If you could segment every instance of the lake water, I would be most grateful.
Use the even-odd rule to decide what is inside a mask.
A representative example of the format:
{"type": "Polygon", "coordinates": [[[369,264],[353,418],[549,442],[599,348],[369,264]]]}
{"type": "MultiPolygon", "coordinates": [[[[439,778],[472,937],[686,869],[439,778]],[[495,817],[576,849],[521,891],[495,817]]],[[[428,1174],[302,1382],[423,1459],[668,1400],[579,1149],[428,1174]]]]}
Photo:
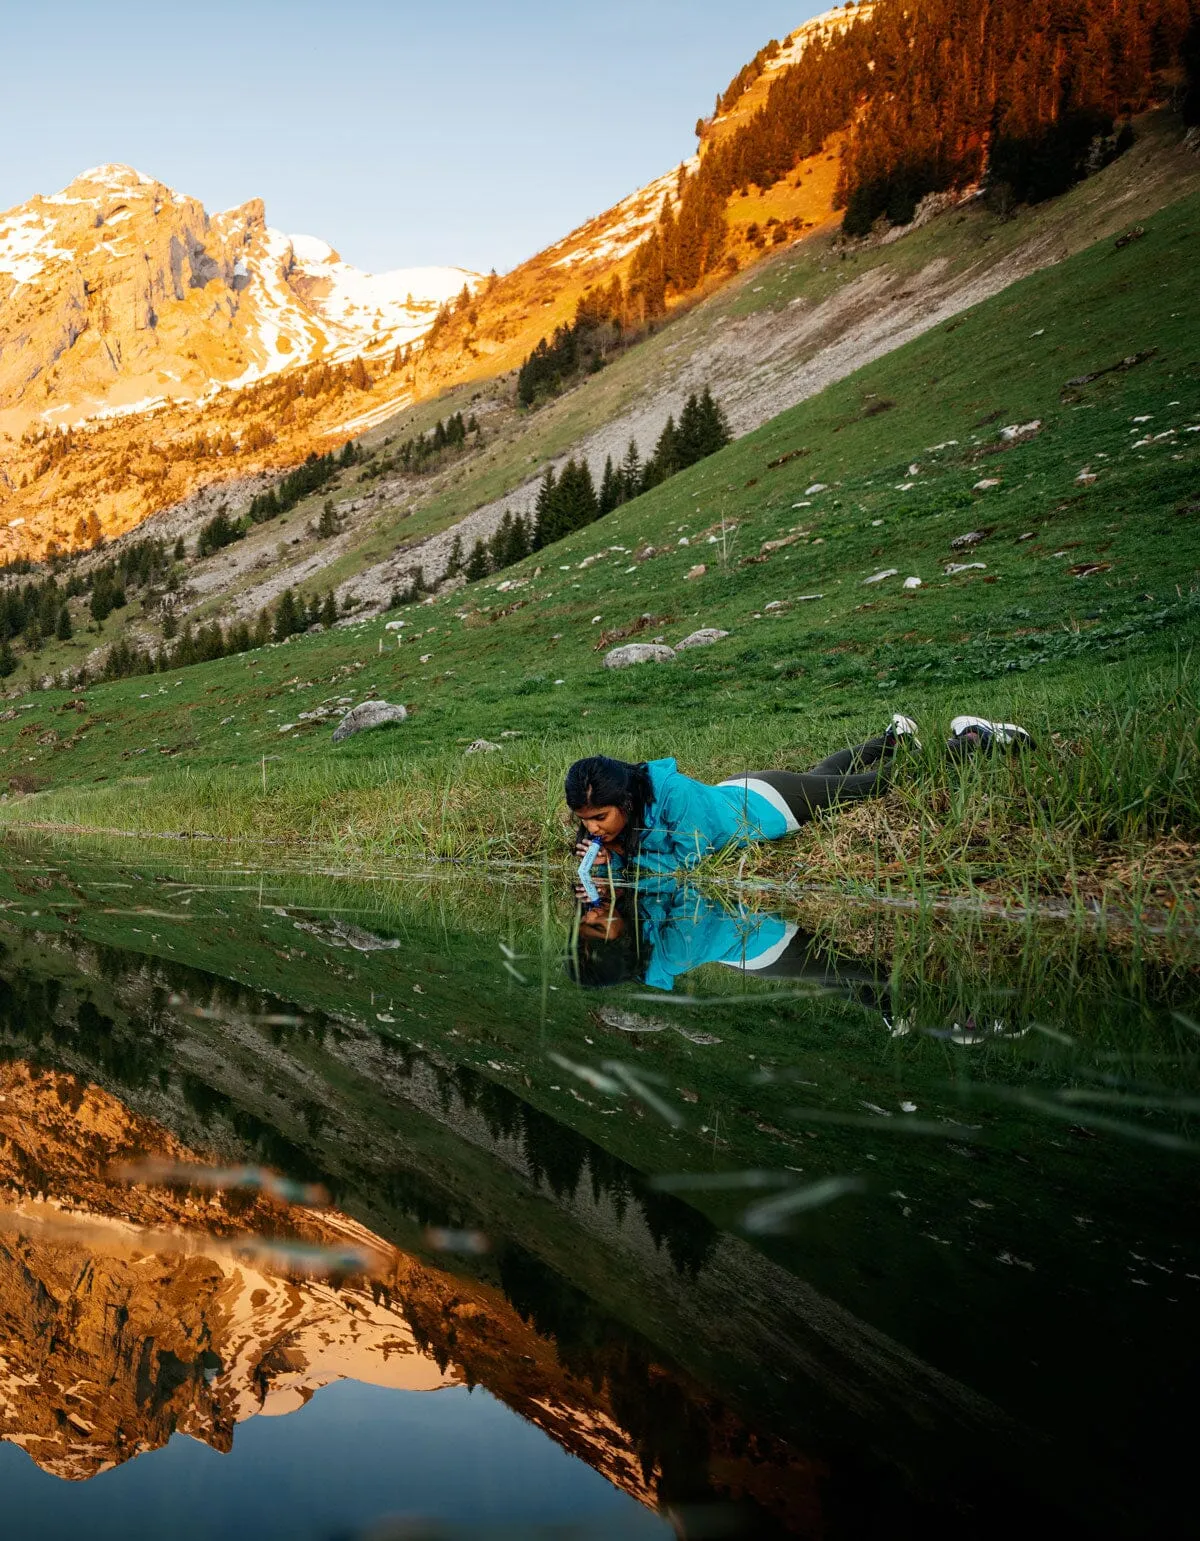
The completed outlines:
{"type": "Polygon", "coordinates": [[[654,885],[580,915],[557,877],[517,870],[462,875],[285,870],[173,852],[9,844],[0,894],[0,1465],[6,1535],[38,1537],[387,1541],[416,1537],[1001,1536],[1037,1516],[1071,1534],[1130,1537],[1175,1527],[1189,1500],[1200,1266],[1196,1219],[1200,1043],[1200,949],[1184,934],[870,908],[826,896],[775,916],[767,899],[654,885]]]}

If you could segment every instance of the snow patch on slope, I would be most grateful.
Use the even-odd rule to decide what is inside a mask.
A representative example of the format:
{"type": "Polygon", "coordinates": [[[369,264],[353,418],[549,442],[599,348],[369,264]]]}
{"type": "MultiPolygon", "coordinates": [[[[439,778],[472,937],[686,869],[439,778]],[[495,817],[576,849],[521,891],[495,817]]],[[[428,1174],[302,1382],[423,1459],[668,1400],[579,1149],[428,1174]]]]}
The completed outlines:
{"type": "Polygon", "coordinates": [[[31,282],[41,274],[50,262],[57,260],[71,260],[71,253],[55,244],[53,237],[53,226],[33,211],[19,215],[6,224],[0,223],[0,274],[9,274],[17,286],[31,282]]]}
{"type": "MultiPolygon", "coordinates": [[[[678,201],[675,195],[679,173],[676,167],[627,197],[606,213],[549,248],[550,253],[567,247],[566,254],[552,262],[552,266],[566,268],[607,260],[620,260],[635,248],[658,219],[664,197],[670,197],[673,205],[678,201]]],[[[683,163],[684,172],[689,176],[699,164],[699,156],[694,155],[683,163]]]]}
{"type": "Polygon", "coordinates": [[[360,348],[385,341],[391,346],[415,340],[427,330],[438,307],[459,294],[465,285],[473,293],[481,281],[478,275],[459,268],[427,267],[400,269],[373,275],[344,262],[333,248],[318,238],[302,234],[289,237],[294,257],[294,275],[309,283],[308,303],[326,320],[355,334],[360,348]]]}

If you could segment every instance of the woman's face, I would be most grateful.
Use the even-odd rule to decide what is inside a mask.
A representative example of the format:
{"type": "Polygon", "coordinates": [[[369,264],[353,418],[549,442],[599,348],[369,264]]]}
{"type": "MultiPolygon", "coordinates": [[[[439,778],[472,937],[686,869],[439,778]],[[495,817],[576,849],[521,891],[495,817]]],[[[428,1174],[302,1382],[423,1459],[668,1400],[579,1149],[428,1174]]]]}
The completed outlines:
{"type": "Polygon", "coordinates": [[[584,912],[580,919],[578,930],[579,937],[589,940],[608,942],[618,940],[625,932],[625,922],[623,916],[612,907],[594,906],[584,912]]]}
{"type": "Polygon", "coordinates": [[[616,841],[626,829],[629,821],[627,813],[618,807],[611,805],[589,805],[573,811],[591,838],[599,837],[606,846],[616,841]]]}

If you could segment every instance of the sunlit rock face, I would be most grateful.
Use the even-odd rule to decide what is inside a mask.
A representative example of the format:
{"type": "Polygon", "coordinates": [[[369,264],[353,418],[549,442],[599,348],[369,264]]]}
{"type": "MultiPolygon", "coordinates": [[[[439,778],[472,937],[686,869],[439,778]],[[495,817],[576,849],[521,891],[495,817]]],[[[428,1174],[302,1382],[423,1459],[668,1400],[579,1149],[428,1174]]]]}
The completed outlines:
{"type": "Polygon", "coordinates": [[[260,199],[211,217],[200,203],[127,166],[104,165],[85,172],[57,194],[36,197],[0,216],[0,427],[23,430],[33,423],[59,426],[198,398],[218,387],[243,385],[316,360],[348,358],[410,343],[428,331],[438,307],[476,277],[455,268],[421,268],[368,276],[342,261],[330,245],[311,237],[290,237],[270,228],[260,199]]]}
{"type": "Polygon", "coordinates": [[[83,173],[57,194],[34,197],[0,215],[0,560],[51,555],[115,537],[201,487],[297,462],[394,413],[412,398],[412,378],[398,366],[431,328],[443,303],[479,287],[478,275],[451,267],[422,267],[369,275],[344,262],[329,244],[310,236],[288,236],[269,226],[261,199],[218,214],[130,166],[102,165],[83,173]]]}

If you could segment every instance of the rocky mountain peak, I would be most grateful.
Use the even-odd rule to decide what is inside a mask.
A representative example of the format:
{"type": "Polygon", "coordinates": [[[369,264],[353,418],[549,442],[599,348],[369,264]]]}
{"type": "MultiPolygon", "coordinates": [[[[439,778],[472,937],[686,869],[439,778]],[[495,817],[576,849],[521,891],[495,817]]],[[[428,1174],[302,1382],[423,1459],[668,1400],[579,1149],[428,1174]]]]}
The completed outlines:
{"type": "Polygon", "coordinates": [[[108,162],[85,170],[58,193],[36,197],[0,215],[0,436],[22,434],[197,399],[317,361],[387,353],[424,335],[442,302],[476,282],[476,275],[454,268],[423,268],[370,276],[345,263],[331,246],[310,236],[291,238],[269,227],[261,198],[217,214],[132,166],[108,162]]]}

